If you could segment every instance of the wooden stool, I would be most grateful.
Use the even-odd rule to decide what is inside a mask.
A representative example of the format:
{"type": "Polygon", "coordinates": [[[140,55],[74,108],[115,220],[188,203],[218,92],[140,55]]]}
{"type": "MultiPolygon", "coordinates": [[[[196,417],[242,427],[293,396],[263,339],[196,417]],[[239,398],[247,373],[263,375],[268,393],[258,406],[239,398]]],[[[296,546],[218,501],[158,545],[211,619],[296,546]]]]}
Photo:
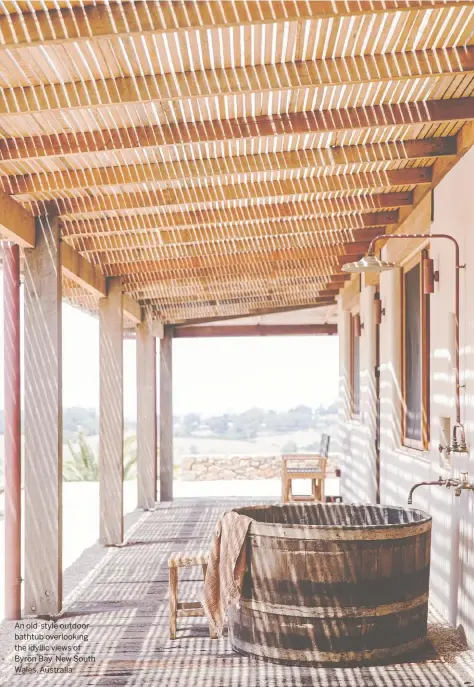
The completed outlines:
{"type": "MultiPolygon", "coordinates": [[[[205,578],[207,569],[208,551],[200,551],[198,552],[179,552],[172,554],[168,562],[169,570],[169,608],[170,630],[170,639],[176,639],[177,617],[196,617],[205,615],[201,602],[197,601],[193,602],[178,602],[178,569],[198,566],[202,567],[204,578],[205,578]]],[[[210,628],[210,636],[212,639],[216,638],[216,634],[210,628]]]]}

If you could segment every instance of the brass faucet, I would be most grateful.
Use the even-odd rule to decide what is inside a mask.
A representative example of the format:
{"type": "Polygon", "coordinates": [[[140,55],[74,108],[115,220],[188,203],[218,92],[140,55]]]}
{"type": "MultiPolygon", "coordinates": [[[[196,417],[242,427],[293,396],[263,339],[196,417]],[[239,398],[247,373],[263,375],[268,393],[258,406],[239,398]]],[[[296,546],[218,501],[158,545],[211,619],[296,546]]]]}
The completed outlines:
{"type": "Polygon", "coordinates": [[[428,481],[415,484],[410,490],[408,498],[408,503],[410,506],[412,502],[413,493],[419,486],[430,485],[444,486],[448,489],[452,487],[455,489],[455,496],[460,496],[463,489],[464,490],[469,490],[474,491],[474,483],[470,483],[468,480],[468,472],[462,472],[460,478],[450,478],[444,479],[440,476],[437,481],[428,481]]]}
{"type": "Polygon", "coordinates": [[[470,483],[468,479],[468,472],[461,472],[461,477],[460,484],[456,486],[455,491],[455,496],[460,496],[462,491],[463,490],[469,490],[474,491],[474,483],[470,483]]]}

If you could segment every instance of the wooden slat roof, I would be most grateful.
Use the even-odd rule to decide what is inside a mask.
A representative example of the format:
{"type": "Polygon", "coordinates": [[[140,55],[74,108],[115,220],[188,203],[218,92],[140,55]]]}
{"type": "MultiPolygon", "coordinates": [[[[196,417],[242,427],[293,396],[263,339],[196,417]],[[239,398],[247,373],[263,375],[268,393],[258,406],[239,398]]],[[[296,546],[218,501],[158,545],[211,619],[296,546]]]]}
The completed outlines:
{"type": "Polygon", "coordinates": [[[380,0],[132,2],[42,1],[0,3],[0,205],[0,223],[7,237],[19,236],[23,246],[31,245],[31,227],[21,226],[30,215],[60,214],[64,244],[90,265],[92,286],[69,270],[64,272],[64,293],[71,302],[92,311],[97,310],[97,279],[121,275],[125,291],[152,317],[166,323],[207,321],[331,303],[344,283],[341,264],[364,253],[375,234],[393,231],[474,141],[474,1],[457,0],[380,0]]]}

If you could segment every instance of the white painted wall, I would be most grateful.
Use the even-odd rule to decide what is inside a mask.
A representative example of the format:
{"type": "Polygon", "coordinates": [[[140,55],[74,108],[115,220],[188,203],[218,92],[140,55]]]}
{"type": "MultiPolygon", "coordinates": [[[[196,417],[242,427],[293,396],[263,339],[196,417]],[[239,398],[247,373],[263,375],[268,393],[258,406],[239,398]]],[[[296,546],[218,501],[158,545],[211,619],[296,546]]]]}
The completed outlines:
{"type": "Polygon", "coordinates": [[[344,400],[340,405],[340,420],[338,437],[340,462],[342,470],[341,479],[341,486],[347,502],[375,502],[376,497],[375,460],[375,327],[373,304],[375,290],[374,286],[362,287],[360,299],[360,316],[363,327],[360,342],[361,383],[360,406],[360,418],[351,418],[350,385],[350,315],[339,302],[340,366],[340,398],[344,400]]]}
{"type": "MultiPolygon", "coordinates": [[[[381,503],[406,505],[409,488],[416,482],[436,479],[440,475],[458,474],[468,463],[467,459],[455,458],[451,467],[444,464],[438,451],[440,436],[440,417],[455,421],[453,355],[454,269],[454,251],[449,241],[432,239],[429,251],[441,276],[430,301],[430,391],[431,451],[423,452],[402,448],[400,438],[401,406],[400,400],[401,324],[400,270],[381,273],[380,289],[385,315],[380,329],[382,434],[381,439],[381,503]]],[[[457,499],[452,492],[440,487],[421,487],[414,494],[414,507],[428,511],[433,517],[431,600],[453,625],[462,625],[469,642],[474,645],[474,492],[465,492],[457,499]]],[[[409,232],[449,233],[460,242],[461,261],[468,265],[461,273],[461,382],[466,384],[462,398],[462,418],[466,428],[468,443],[473,449],[469,462],[470,478],[474,482],[474,150],[470,149],[434,191],[434,222],[425,221],[426,213],[415,211],[403,230],[409,232]]],[[[339,433],[340,461],[343,469],[341,487],[345,501],[373,502],[375,497],[373,437],[375,426],[375,405],[373,396],[374,343],[372,317],[373,287],[363,287],[360,296],[361,321],[365,323],[361,341],[362,409],[360,421],[351,420],[343,409],[347,407],[349,354],[348,343],[349,332],[341,300],[339,307],[341,362],[340,380],[341,406],[339,433]]],[[[385,252],[389,260],[399,256],[402,240],[388,242],[385,252]]],[[[402,245],[404,254],[420,244],[402,245]]]]}

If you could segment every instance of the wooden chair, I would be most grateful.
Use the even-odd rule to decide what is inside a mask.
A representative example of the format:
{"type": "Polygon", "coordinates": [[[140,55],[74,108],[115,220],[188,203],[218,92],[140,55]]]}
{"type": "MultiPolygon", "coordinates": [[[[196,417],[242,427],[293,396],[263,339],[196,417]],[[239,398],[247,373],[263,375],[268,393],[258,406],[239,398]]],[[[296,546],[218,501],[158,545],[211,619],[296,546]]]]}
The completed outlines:
{"type": "Polygon", "coordinates": [[[324,488],[326,473],[327,457],[329,451],[330,439],[329,435],[323,434],[321,438],[320,451],[318,454],[294,454],[282,456],[282,502],[301,501],[324,501],[325,496],[324,492],[324,488]],[[311,479],[312,491],[311,495],[297,496],[293,495],[292,490],[292,479],[311,479]]]}
{"type": "MultiPolygon", "coordinates": [[[[170,639],[176,639],[177,621],[177,617],[195,617],[204,616],[204,611],[201,602],[197,601],[187,602],[179,602],[178,595],[178,576],[179,568],[186,568],[198,566],[202,568],[204,579],[207,571],[208,551],[199,551],[197,552],[179,552],[172,554],[168,562],[169,572],[169,607],[170,639]]],[[[216,638],[215,633],[210,628],[210,636],[212,639],[216,638]]]]}

